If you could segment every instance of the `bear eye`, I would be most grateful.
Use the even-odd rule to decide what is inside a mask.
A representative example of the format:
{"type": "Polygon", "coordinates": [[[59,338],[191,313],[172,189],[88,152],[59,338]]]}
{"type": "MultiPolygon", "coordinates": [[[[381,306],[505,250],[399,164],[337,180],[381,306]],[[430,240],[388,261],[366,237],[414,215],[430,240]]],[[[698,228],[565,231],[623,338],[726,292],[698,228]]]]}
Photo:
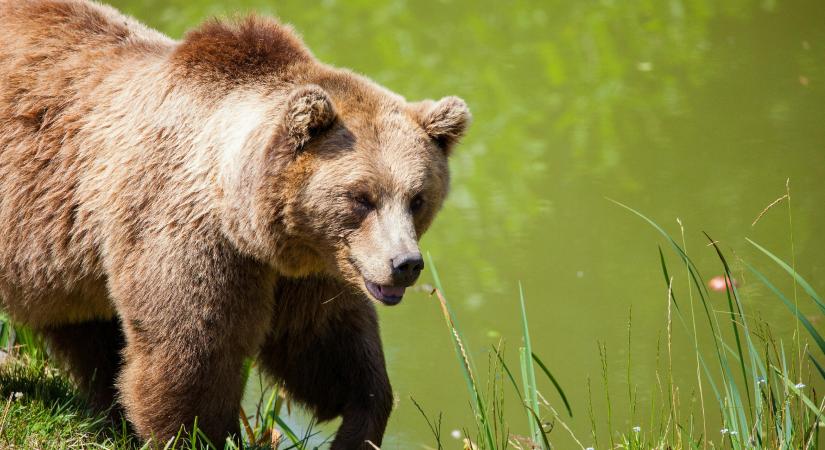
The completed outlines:
{"type": "Polygon", "coordinates": [[[370,199],[368,195],[363,193],[361,194],[357,194],[350,196],[354,206],[354,210],[358,213],[364,215],[375,209],[375,204],[370,199]]]}
{"type": "Polygon", "coordinates": [[[416,194],[418,195],[414,196],[410,203],[410,210],[414,213],[416,213],[422,208],[424,204],[424,200],[421,194],[416,194]]]}

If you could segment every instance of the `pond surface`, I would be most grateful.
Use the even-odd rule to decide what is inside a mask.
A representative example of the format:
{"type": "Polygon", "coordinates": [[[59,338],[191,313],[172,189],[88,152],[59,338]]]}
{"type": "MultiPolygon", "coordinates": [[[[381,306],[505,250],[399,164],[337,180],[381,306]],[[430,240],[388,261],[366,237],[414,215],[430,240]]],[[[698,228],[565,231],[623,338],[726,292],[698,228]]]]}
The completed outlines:
{"type": "MultiPolygon", "coordinates": [[[[651,399],[662,405],[655,367],[663,368],[667,299],[657,248],[663,242],[649,225],[606,199],[611,197],[642,211],[679,237],[678,217],[685,226],[687,248],[708,279],[722,270],[702,231],[711,235],[734,262],[738,256],[765,270],[773,279],[788,281],[743,239],[748,236],[788,260],[792,254],[787,201],[781,202],[751,226],[760,211],[786,192],[786,180],[790,179],[796,264],[819,292],[825,291],[825,119],[825,4],[819,0],[786,2],[769,0],[483,1],[210,1],[111,1],[112,4],[176,38],[206,17],[246,10],[273,14],[294,25],[320,60],[359,71],[411,99],[459,95],[468,101],[476,120],[452,161],[454,181],[451,197],[421,247],[433,256],[478,368],[484,371],[489,347],[504,337],[508,361],[516,368],[520,333],[517,283],[523,282],[535,349],[566,389],[575,416],[565,420],[585,445],[591,445],[587,379],[591,380],[598,434],[606,436],[606,406],[597,341],[606,344],[614,428],[626,431],[649,423],[651,399]],[[627,404],[627,351],[632,359],[631,383],[638,391],[640,412],[631,418],[627,404]],[[627,321],[632,307],[632,337],[628,348],[627,321]]],[[[431,415],[441,410],[448,442],[451,430],[471,426],[469,399],[437,302],[423,292],[410,292],[399,307],[379,309],[389,369],[398,400],[383,448],[404,449],[433,444],[425,423],[409,399],[412,395],[431,415]]],[[[740,281],[747,310],[769,321],[788,342],[795,323],[787,309],[762,286],[747,277],[740,281]]],[[[683,411],[694,411],[695,357],[683,330],[674,324],[673,376],[681,388],[683,411]]],[[[506,403],[514,432],[526,433],[524,413],[512,395],[506,403]]],[[[567,433],[559,425],[550,435],[559,448],[575,448],[567,433]]],[[[561,411],[559,397],[544,383],[541,390],[561,411]]],[[[803,304],[818,329],[825,330],[825,320],[803,304]]],[[[721,317],[726,306],[723,294],[713,294],[721,317]]],[[[708,417],[714,440],[720,418],[711,413],[708,417]]],[[[674,286],[685,287],[684,272],[674,271],[674,286]]],[[[433,282],[428,272],[421,282],[433,282]]]]}

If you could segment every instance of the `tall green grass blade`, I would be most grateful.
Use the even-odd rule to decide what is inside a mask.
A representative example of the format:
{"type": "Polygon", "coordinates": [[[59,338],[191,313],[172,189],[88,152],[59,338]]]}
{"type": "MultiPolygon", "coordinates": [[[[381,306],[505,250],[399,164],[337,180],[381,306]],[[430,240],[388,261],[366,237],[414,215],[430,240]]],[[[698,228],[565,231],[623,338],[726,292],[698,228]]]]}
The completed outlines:
{"type": "MultiPolygon", "coordinates": [[[[537,413],[530,408],[525,400],[523,404],[528,413],[528,419],[532,419],[534,421],[542,440],[539,442],[546,447],[544,448],[551,448],[550,444],[543,430],[543,425],[537,413]]],[[[493,350],[512,385],[515,389],[519,398],[523,399],[521,392],[516,381],[509,368],[501,356],[500,352],[493,346],[493,350]]],[[[562,391],[560,391],[566,404],[567,402],[562,391]]],[[[543,365],[538,359],[536,362],[543,365]]],[[[522,369],[524,370],[525,366],[521,364],[522,369]]]]}
{"type": "Polygon", "coordinates": [[[196,435],[193,442],[195,442],[191,448],[199,448],[204,449],[202,448],[216,449],[216,446],[213,444],[202,430],[198,428],[195,433],[196,435]]]}
{"type": "Polygon", "coordinates": [[[510,380],[512,385],[516,391],[519,399],[523,399],[521,391],[512,373],[507,365],[503,359],[503,358],[499,351],[494,346],[490,346],[496,355],[502,367],[507,375],[509,380],[510,380]]]}
{"type": "MultiPolygon", "coordinates": [[[[536,415],[539,410],[535,374],[532,355],[532,345],[529,330],[524,295],[523,286],[519,282],[519,294],[520,302],[524,347],[521,357],[522,371],[524,376],[523,380],[524,390],[529,407],[536,415]]],[[[540,435],[544,435],[541,431],[541,424],[539,419],[539,428],[531,426],[532,437],[535,443],[541,442],[540,435]]]]}
{"type": "Polygon", "coordinates": [[[295,433],[292,429],[280,416],[276,414],[273,418],[275,422],[281,429],[290,441],[292,443],[296,445],[302,443],[302,438],[298,437],[297,433],[295,433]]]}
{"type": "MultiPolygon", "coordinates": [[[[449,305],[445,301],[444,304],[448,322],[447,324],[450,329],[451,335],[451,340],[462,370],[463,375],[471,397],[475,399],[478,394],[471,372],[471,368],[468,361],[464,357],[464,352],[459,332],[456,327],[454,317],[449,305]]],[[[429,253],[428,254],[428,265],[432,273],[436,287],[443,295],[443,287],[436,268],[429,253]]],[[[475,407],[479,407],[476,403],[475,407]]]]}
{"type": "Polygon", "coordinates": [[[6,315],[0,310],[0,349],[5,348],[8,353],[11,349],[11,339],[10,333],[11,333],[9,321],[6,315]]]}
{"type": "Polygon", "coordinates": [[[675,294],[672,290],[670,285],[671,283],[671,278],[669,273],[661,246],[657,245],[658,252],[660,257],[660,264],[663,272],[665,283],[668,287],[670,291],[670,297],[673,302],[675,308],[679,311],[679,306],[676,300],[675,294]]]}
{"type": "Polygon", "coordinates": [[[437,450],[443,450],[443,445],[441,441],[441,429],[442,417],[440,413],[434,421],[431,421],[423,409],[417,401],[410,395],[410,399],[419,412],[423,417],[429,428],[436,442],[437,450]]]}
{"type": "Polygon", "coordinates": [[[803,392],[801,387],[797,387],[797,385],[787,377],[787,368],[783,368],[781,369],[773,365],[772,368],[776,374],[783,382],[786,388],[798,396],[809,410],[816,416],[819,421],[825,424],[825,415],[821,409],[803,392]]]}
{"type": "Polygon", "coordinates": [[[473,366],[469,354],[465,351],[461,335],[457,327],[454,315],[443,293],[443,287],[435,265],[429,252],[427,256],[429,266],[437,289],[436,293],[440,302],[444,316],[448,326],[456,355],[469,392],[472,399],[472,404],[476,420],[478,425],[490,450],[497,448],[493,434],[487,415],[487,409],[483,398],[477,386],[473,373],[473,366]]]}
{"type": "Polygon", "coordinates": [[[528,427],[530,432],[530,439],[537,444],[539,442],[538,438],[539,430],[532,419],[532,416],[537,409],[537,403],[534,408],[532,400],[533,396],[531,393],[535,393],[535,387],[530,385],[527,364],[527,350],[523,347],[519,347],[519,357],[522,383],[525,396],[523,399],[527,412],[528,427]]]}
{"type": "Polygon", "coordinates": [[[825,304],[822,299],[806,280],[800,275],[790,266],[781,259],[771,252],[750,239],[746,237],[746,240],[759,250],[770,258],[794,278],[799,285],[803,287],[803,288],[819,307],[823,314],[825,312],[825,304]]]}
{"type": "Polygon", "coordinates": [[[534,421],[535,425],[539,430],[538,434],[541,439],[533,442],[540,444],[544,449],[550,449],[551,446],[543,429],[543,425],[539,416],[536,411],[528,409],[531,414],[531,417],[534,421]]]}
{"type": "Polygon", "coordinates": [[[534,352],[532,356],[534,360],[539,366],[543,372],[551,382],[560,396],[570,417],[574,416],[572,410],[566,395],[563,390],[561,386],[543,362],[539,358],[534,352]]]}
{"type": "MultiPolygon", "coordinates": [[[[748,411],[753,411],[747,372],[745,365],[744,353],[742,349],[740,334],[738,327],[737,315],[744,329],[744,336],[748,343],[752,361],[752,366],[755,373],[755,362],[752,360],[755,350],[750,339],[750,334],[747,328],[747,322],[742,310],[741,304],[737,295],[728,263],[715,241],[707,234],[707,233],[703,233],[715,250],[723,266],[725,277],[726,293],[731,320],[730,320],[735,338],[736,347],[739,358],[739,363],[744,383],[746,398],[749,406],[748,411]]],[[[757,379],[757,374],[754,373],[753,379],[757,379]]]]}
{"type": "MultiPolygon", "coordinates": [[[[783,405],[784,413],[784,422],[783,427],[779,430],[784,433],[784,438],[786,445],[785,447],[790,448],[790,443],[792,440],[793,425],[791,407],[791,402],[786,400],[783,405]]],[[[788,373],[788,367],[784,349],[784,345],[780,345],[780,349],[782,370],[778,377],[785,385],[785,389],[786,393],[792,389],[787,384],[790,380],[787,379],[784,374],[788,373]]]]}
{"type": "Polygon", "coordinates": [[[812,337],[821,351],[825,354],[825,341],[813,325],[796,307],[774,284],[769,281],[765,275],[748,263],[744,263],[752,273],[782,301],[791,312],[794,313],[812,337]]]}

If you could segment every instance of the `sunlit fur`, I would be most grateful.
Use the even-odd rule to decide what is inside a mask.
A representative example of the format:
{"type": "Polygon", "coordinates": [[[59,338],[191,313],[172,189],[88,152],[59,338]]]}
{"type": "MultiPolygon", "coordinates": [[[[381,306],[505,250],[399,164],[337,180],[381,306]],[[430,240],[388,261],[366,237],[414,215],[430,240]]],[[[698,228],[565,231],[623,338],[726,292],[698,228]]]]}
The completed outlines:
{"type": "Polygon", "coordinates": [[[0,0],[0,302],[14,319],[42,331],[83,389],[102,407],[115,395],[139,436],[166,438],[198,417],[199,426],[215,443],[238,430],[238,408],[243,387],[239,371],[244,358],[258,354],[263,366],[324,420],[341,415],[344,419],[332,448],[362,448],[367,439],[379,445],[390,409],[391,397],[373,308],[363,282],[390,283],[390,258],[413,249],[442,204],[449,185],[447,157],[471,120],[467,106],[458,98],[410,103],[365,78],[318,62],[289,28],[269,19],[251,17],[233,24],[212,20],[176,42],[105,6],[81,0],[0,0]],[[354,198],[367,196],[376,209],[362,212],[354,198]],[[408,205],[417,193],[425,200],[415,215],[408,205]]]}

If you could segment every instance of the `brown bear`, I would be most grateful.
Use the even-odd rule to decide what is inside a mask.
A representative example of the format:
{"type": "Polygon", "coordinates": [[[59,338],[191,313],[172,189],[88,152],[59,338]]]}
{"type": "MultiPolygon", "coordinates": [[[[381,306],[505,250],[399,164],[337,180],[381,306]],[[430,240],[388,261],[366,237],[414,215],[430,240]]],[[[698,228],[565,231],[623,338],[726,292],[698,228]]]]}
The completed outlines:
{"type": "Polygon", "coordinates": [[[264,370],[284,383],[293,398],[308,406],[321,421],[343,416],[332,449],[360,449],[381,442],[392,404],[373,301],[396,305],[424,267],[417,243],[443,202],[448,189],[448,155],[471,120],[466,103],[455,97],[412,103],[359,75],[319,63],[289,27],[259,16],[231,22],[209,21],[176,42],[103,5],[83,0],[0,0],[0,295],[2,306],[14,319],[44,334],[51,350],[96,405],[120,404],[138,436],[164,440],[195,421],[215,444],[239,433],[239,405],[243,390],[241,369],[245,358],[257,357],[264,370]]]}

